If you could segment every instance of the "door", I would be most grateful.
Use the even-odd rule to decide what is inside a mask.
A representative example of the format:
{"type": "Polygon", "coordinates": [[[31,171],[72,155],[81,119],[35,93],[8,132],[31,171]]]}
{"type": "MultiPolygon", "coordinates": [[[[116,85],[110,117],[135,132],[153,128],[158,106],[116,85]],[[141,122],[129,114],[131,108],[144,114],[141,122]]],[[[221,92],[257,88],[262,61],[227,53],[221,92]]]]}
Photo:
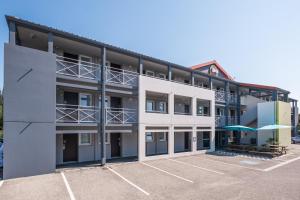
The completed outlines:
{"type": "Polygon", "coordinates": [[[185,132],[184,135],[184,146],[185,150],[189,150],[189,132],[185,132]]]}
{"type": "Polygon", "coordinates": [[[112,159],[114,157],[120,157],[121,155],[120,143],[121,143],[120,133],[111,133],[110,136],[111,142],[110,140],[111,144],[111,155],[112,159]]]}
{"type": "Polygon", "coordinates": [[[64,134],[63,137],[63,162],[74,162],[78,161],[78,134],[64,134]]]}
{"type": "Polygon", "coordinates": [[[78,97],[78,93],[70,92],[64,92],[64,104],[73,105],[77,105],[79,104],[78,97]]]}
{"type": "Polygon", "coordinates": [[[122,99],[119,97],[111,97],[111,99],[110,104],[111,108],[122,108],[122,99]]]}

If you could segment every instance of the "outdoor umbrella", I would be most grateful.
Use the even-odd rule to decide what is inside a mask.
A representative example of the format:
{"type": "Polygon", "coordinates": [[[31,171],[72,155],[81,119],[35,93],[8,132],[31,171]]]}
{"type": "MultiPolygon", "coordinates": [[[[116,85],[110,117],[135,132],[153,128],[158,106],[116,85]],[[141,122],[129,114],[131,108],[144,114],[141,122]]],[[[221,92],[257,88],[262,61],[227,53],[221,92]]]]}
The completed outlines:
{"type": "Polygon", "coordinates": [[[233,125],[231,126],[225,126],[224,129],[231,131],[246,131],[255,132],[256,130],[255,128],[247,127],[248,126],[237,125],[233,125]]]}

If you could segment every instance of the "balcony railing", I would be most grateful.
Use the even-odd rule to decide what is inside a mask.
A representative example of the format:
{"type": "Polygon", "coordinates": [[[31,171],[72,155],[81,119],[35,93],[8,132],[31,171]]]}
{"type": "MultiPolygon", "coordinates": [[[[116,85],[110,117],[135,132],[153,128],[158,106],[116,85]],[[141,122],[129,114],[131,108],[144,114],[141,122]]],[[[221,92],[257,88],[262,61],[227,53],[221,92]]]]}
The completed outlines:
{"type": "Polygon", "coordinates": [[[65,104],[57,104],[56,109],[56,122],[61,123],[95,123],[99,121],[98,118],[100,110],[94,107],[90,106],[71,105],[65,104]]]}
{"type": "Polygon", "coordinates": [[[237,101],[237,96],[235,94],[224,92],[226,91],[218,90],[220,91],[216,90],[215,93],[215,101],[220,102],[225,102],[226,98],[226,94],[229,102],[230,103],[236,103],[237,101]]]}
{"type": "Polygon", "coordinates": [[[106,70],[106,83],[111,83],[124,85],[133,86],[137,86],[138,79],[138,75],[136,72],[132,72],[127,70],[111,68],[112,67],[107,67],[106,70]]]}
{"type": "Polygon", "coordinates": [[[94,63],[81,61],[74,59],[64,57],[60,56],[57,56],[56,61],[56,73],[59,74],[67,76],[94,80],[98,80],[100,76],[101,70],[100,65],[94,63]]]}
{"type": "MultiPolygon", "coordinates": [[[[218,127],[224,127],[226,124],[226,116],[216,116],[215,119],[215,126],[218,127]]],[[[237,125],[237,118],[234,116],[228,116],[228,125],[237,125]]]]}
{"type": "Polygon", "coordinates": [[[119,108],[106,108],[106,124],[127,124],[136,123],[137,121],[137,114],[135,109],[119,108]]]}

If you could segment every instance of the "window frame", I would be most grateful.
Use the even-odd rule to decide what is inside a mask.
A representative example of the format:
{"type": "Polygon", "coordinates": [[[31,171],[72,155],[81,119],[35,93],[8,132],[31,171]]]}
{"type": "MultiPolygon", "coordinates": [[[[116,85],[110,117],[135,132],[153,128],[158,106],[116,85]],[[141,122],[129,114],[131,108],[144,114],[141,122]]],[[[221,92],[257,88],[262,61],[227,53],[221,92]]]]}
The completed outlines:
{"type": "Polygon", "coordinates": [[[167,141],[167,132],[158,132],[158,140],[159,142],[163,142],[167,141]],[[163,134],[163,139],[161,139],[159,134],[163,134]]]}
{"type": "Polygon", "coordinates": [[[86,93],[79,93],[79,106],[85,107],[89,107],[93,106],[93,98],[92,94],[86,93]],[[82,100],[81,102],[81,97],[85,95],[88,96],[90,96],[90,105],[83,105],[81,104],[82,100]]]}
{"type": "Polygon", "coordinates": [[[149,143],[154,142],[154,133],[152,132],[145,132],[145,137],[146,143],[149,143]],[[152,140],[148,140],[148,138],[150,135],[147,134],[151,134],[151,139],[152,140]]]}
{"type": "Polygon", "coordinates": [[[83,133],[79,133],[79,141],[78,139],[79,146],[88,146],[92,145],[92,134],[87,132],[83,133]],[[81,137],[85,135],[88,135],[89,137],[89,142],[87,143],[82,143],[82,138],[81,137]]]}
{"type": "Polygon", "coordinates": [[[155,112],[155,101],[150,99],[146,99],[146,112],[155,112]],[[150,110],[148,110],[148,102],[151,102],[152,104],[152,109],[150,110]]]}

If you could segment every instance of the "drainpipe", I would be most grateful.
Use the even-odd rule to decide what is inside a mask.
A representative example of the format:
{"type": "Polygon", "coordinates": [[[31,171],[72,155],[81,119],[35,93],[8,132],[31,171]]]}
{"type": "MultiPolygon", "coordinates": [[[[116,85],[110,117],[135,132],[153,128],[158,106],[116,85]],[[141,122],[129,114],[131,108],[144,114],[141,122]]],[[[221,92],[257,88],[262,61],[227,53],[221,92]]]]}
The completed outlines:
{"type": "Polygon", "coordinates": [[[107,48],[103,47],[102,52],[102,57],[101,76],[101,113],[100,124],[101,142],[101,165],[105,165],[106,163],[106,154],[105,133],[105,126],[106,122],[105,118],[106,114],[105,101],[105,88],[106,66],[106,49],[107,48]]]}

